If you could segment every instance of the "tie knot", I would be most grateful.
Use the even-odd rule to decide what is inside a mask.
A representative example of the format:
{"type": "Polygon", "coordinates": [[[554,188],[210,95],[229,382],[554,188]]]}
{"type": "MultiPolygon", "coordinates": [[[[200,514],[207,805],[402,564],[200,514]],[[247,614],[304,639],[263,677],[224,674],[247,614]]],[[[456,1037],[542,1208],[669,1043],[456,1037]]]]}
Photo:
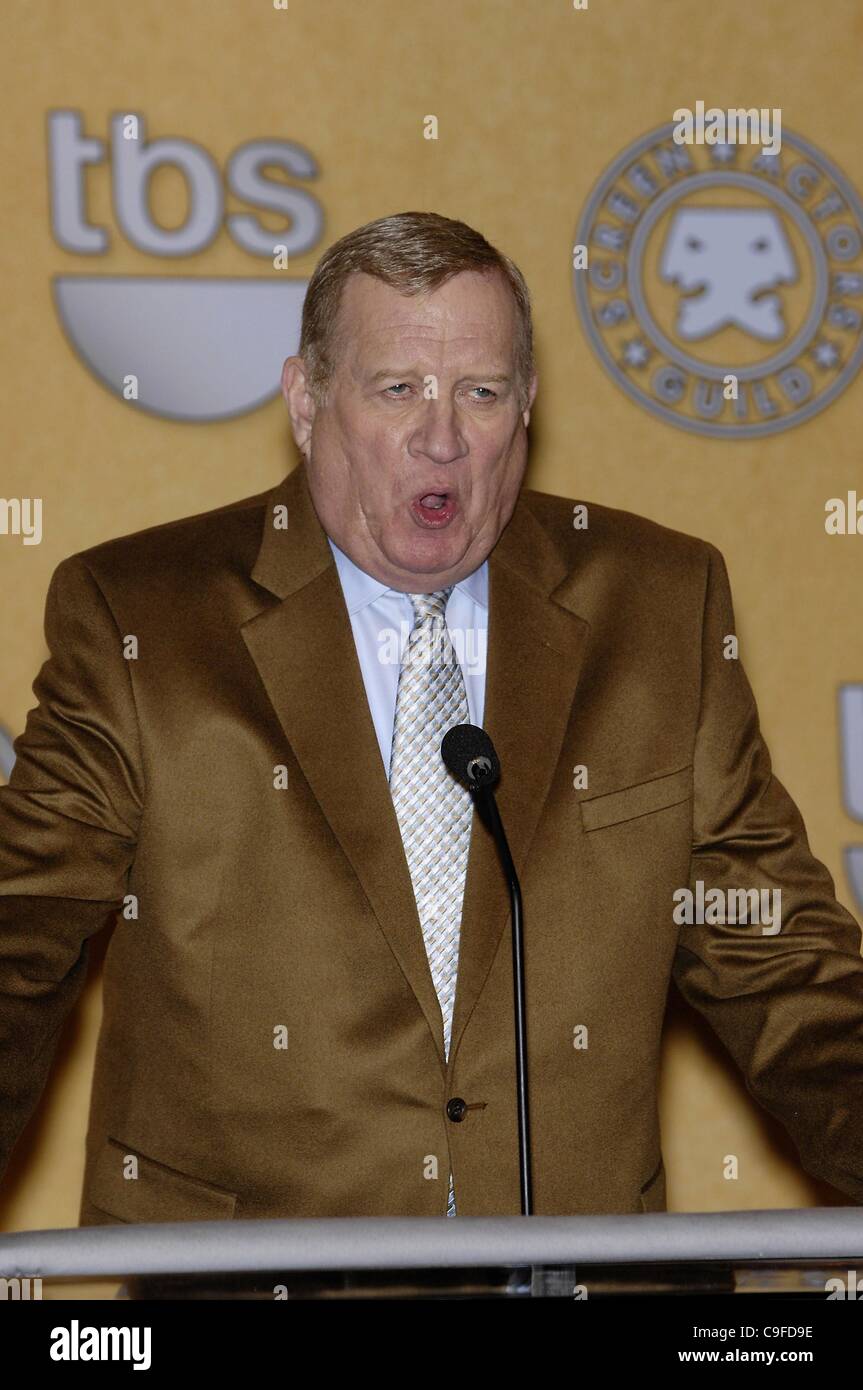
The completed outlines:
{"type": "Polygon", "coordinates": [[[409,594],[408,596],[413,606],[416,624],[420,623],[427,618],[444,618],[447,601],[452,591],[451,587],[427,594],[409,594]]]}

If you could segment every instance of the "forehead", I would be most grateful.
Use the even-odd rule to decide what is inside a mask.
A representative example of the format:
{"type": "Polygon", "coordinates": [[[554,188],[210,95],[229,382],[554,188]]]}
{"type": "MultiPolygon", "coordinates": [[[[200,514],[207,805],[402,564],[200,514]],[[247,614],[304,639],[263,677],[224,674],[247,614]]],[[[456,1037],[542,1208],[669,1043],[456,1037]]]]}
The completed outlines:
{"type": "Polygon", "coordinates": [[[396,340],[455,346],[482,343],[506,349],[512,347],[516,329],[516,305],[511,289],[501,273],[482,274],[474,271],[461,272],[433,290],[416,295],[407,295],[376,278],[361,272],[354,272],[345,283],[338,315],[339,338],[365,354],[396,340]]]}

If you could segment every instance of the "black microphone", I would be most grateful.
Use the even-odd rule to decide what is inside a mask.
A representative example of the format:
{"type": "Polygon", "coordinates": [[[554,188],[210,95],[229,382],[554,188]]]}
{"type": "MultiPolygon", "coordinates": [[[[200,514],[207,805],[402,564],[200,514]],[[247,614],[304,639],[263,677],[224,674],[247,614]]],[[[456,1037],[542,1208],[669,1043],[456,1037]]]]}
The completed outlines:
{"type": "Polygon", "coordinates": [[[467,784],[482,821],[494,838],[499,857],[509,888],[511,905],[517,1104],[521,1201],[523,1216],[532,1214],[532,1192],[530,1156],[523,934],[523,919],[521,889],[495,798],[494,787],[500,776],[500,763],[491,739],[482,728],[468,724],[452,727],[443,738],[440,752],[446,767],[458,779],[467,784]]]}
{"type": "Polygon", "coordinates": [[[459,780],[466,781],[470,786],[483,785],[491,786],[498,780],[500,773],[500,764],[492,742],[487,733],[476,725],[465,724],[455,726],[446,733],[441,745],[441,755],[447,767],[459,780]]]}

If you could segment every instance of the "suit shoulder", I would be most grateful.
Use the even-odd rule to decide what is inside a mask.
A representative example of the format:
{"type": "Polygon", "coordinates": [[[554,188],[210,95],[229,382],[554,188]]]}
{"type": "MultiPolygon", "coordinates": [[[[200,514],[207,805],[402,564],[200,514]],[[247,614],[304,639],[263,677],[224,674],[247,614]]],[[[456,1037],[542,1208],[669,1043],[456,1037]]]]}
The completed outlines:
{"type": "Polygon", "coordinates": [[[611,562],[627,568],[658,567],[704,571],[710,555],[719,553],[711,543],[701,538],[669,527],[636,513],[583,499],[564,497],[529,489],[520,494],[536,519],[555,542],[566,560],[574,567],[588,560],[611,562]]]}
{"type": "Polygon", "coordinates": [[[166,576],[180,570],[187,580],[191,572],[202,574],[216,567],[234,568],[246,564],[246,573],[252,566],[260,542],[264,511],[273,488],[190,516],[151,526],[101,542],[77,553],[69,559],[83,562],[98,583],[121,584],[127,577],[139,583],[152,575],[166,576]]]}

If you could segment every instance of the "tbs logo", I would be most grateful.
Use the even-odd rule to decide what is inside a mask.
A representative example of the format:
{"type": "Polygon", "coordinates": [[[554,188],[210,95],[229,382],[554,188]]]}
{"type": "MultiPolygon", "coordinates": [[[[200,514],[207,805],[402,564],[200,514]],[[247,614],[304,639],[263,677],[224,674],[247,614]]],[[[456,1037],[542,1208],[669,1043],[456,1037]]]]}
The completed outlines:
{"type": "Polygon", "coordinates": [[[289,257],[310,251],[321,238],[324,214],[312,192],[296,184],[317,177],[318,168],[310,153],[294,142],[262,138],[242,145],[229,157],[224,176],[210,154],[196,142],[176,137],[147,140],[143,116],[116,113],[109,122],[109,143],[84,132],[78,112],[60,109],[48,115],[51,222],[55,241],[67,252],[92,259],[109,253],[110,232],[88,219],[86,170],[110,162],[112,203],[117,225],[130,245],[147,254],[168,258],[193,256],[208,248],[224,229],[240,250],[267,263],[269,273],[260,277],[218,278],[182,276],[57,275],[53,282],[54,303],[65,333],[81,360],[115,395],[157,416],[188,421],[220,420],[252,411],[278,391],[281,363],[298,345],[302,305],[309,280],[285,278],[289,257]],[[179,227],[163,228],[152,217],[148,190],[155,171],[169,165],[181,173],[188,193],[186,219],[179,227]],[[225,187],[250,208],[281,215],[289,225],[277,233],[268,230],[252,210],[225,214],[225,187]],[[267,170],[280,170],[292,183],[267,177],[267,170]]]}

